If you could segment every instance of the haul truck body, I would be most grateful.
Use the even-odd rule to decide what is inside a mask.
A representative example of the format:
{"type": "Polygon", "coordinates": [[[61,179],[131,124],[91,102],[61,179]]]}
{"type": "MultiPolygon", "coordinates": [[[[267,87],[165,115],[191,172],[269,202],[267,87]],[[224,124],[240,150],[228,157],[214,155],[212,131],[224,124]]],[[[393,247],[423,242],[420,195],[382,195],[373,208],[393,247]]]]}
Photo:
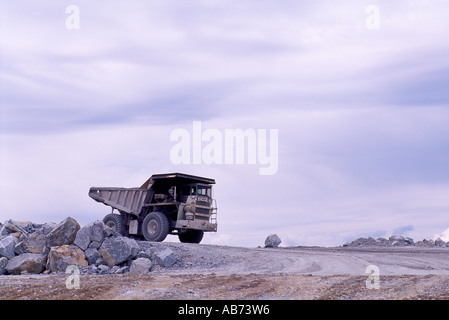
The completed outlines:
{"type": "Polygon", "coordinates": [[[217,232],[217,209],[216,202],[213,198],[212,189],[215,180],[213,179],[180,173],[154,174],[140,187],[132,188],[108,187],[91,187],[88,195],[96,201],[112,207],[112,213],[105,216],[103,222],[114,230],[123,235],[129,236],[142,237],[149,241],[163,241],[169,233],[178,235],[180,242],[200,243],[205,232],[217,232]],[[119,213],[114,213],[115,209],[119,213]]]}

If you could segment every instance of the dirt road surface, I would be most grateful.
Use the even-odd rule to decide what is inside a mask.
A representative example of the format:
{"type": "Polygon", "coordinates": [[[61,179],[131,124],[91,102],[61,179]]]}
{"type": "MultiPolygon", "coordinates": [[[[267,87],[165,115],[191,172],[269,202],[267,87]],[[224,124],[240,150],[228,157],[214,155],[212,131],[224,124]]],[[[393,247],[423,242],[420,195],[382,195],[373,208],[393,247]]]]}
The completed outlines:
{"type": "Polygon", "coordinates": [[[80,275],[80,289],[67,289],[66,284],[67,274],[0,276],[0,300],[13,299],[140,299],[233,299],[381,299],[449,299],[449,248],[396,247],[392,248],[343,248],[298,247],[288,248],[248,248],[208,245],[185,244],[164,242],[143,244],[149,247],[170,247],[179,259],[178,263],[170,268],[156,268],[149,274],[99,275],[80,275]],[[378,289],[372,288],[378,279],[378,289]]]}

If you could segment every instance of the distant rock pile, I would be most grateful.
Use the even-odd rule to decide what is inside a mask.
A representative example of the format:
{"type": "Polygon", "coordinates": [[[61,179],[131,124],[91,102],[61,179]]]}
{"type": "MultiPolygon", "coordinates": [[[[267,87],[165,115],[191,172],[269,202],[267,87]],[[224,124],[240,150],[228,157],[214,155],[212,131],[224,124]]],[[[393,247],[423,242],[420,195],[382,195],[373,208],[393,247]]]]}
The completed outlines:
{"type": "Polygon", "coordinates": [[[50,273],[65,272],[68,266],[77,265],[84,273],[99,274],[120,274],[128,272],[135,272],[146,273],[157,267],[170,267],[179,261],[170,248],[161,249],[156,251],[149,247],[140,245],[136,240],[122,236],[108,227],[101,221],[95,221],[81,228],[75,219],[69,217],[58,224],[53,223],[37,224],[30,222],[20,222],[9,220],[0,225],[0,275],[10,274],[43,273],[50,273]]]}
{"type": "Polygon", "coordinates": [[[388,238],[379,238],[375,239],[371,237],[365,238],[359,238],[351,242],[344,243],[342,247],[368,247],[372,246],[379,247],[403,247],[407,246],[426,247],[449,247],[449,242],[444,241],[439,238],[436,240],[427,240],[425,239],[420,241],[414,242],[412,238],[402,236],[398,235],[395,235],[388,238]]]}

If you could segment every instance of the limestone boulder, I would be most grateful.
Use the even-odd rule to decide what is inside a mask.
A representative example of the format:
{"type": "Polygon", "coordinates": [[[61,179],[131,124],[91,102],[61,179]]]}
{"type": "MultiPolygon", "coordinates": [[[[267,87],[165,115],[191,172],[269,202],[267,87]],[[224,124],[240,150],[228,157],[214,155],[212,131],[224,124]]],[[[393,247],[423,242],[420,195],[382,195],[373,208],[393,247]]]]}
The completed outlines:
{"type": "Polygon", "coordinates": [[[269,248],[278,247],[281,242],[282,242],[280,238],[275,234],[272,234],[268,236],[265,241],[265,247],[269,248]]]}
{"type": "Polygon", "coordinates": [[[105,238],[105,239],[99,249],[99,251],[102,257],[106,262],[109,267],[120,264],[126,261],[135,257],[140,250],[140,248],[136,241],[133,239],[121,236],[113,236],[105,238]]]}
{"type": "Polygon", "coordinates": [[[108,232],[106,229],[106,225],[102,221],[98,220],[87,225],[82,227],[77,233],[75,238],[74,243],[83,250],[85,250],[89,247],[92,242],[100,244],[104,239],[107,236],[108,232]]]}
{"type": "Polygon", "coordinates": [[[43,271],[45,267],[45,256],[41,254],[31,253],[25,253],[18,256],[13,257],[8,263],[5,268],[8,273],[18,275],[24,273],[39,273],[43,271]]]}
{"type": "Polygon", "coordinates": [[[88,265],[88,260],[87,262],[84,252],[80,248],[75,245],[63,245],[59,246],[51,247],[48,256],[47,264],[47,268],[52,272],[56,272],[60,271],[64,272],[69,265],[86,266],[88,265]]]}
{"type": "Polygon", "coordinates": [[[40,232],[34,232],[28,237],[16,244],[15,249],[15,253],[19,255],[19,254],[28,253],[34,253],[43,254],[48,252],[47,241],[46,236],[44,233],[40,232]]]}
{"type": "Polygon", "coordinates": [[[0,240],[0,257],[5,257],[9,259],[13,258],[15,255],[15,247],[19,240],[18,239],[14,234],[11,234],[0,240]]]}
{"type": "Polygon", "coordinates": [[[129,272],[134,273],[149,273],[152,266],[152,263],[150,259],[141,257],[143,258],[138,258],[132,261],[131,265],[129,269],[129,272]]]}
{"type": "Polygon", "coordinates": [[[49,233],[48,233],[46,237],[48,246],[51,247],[56,246],[69,245],[73,243],[76,237],[77,232],[80,230],[80,226],[76,220],[70,217],[68,217],[60,223],[49,233]]]}
{"type": "Polygon", "coordinates": [[[166,248],[166,249],[154,253],[154,256],[159,265],[163,267],[170,267],[174,265],[177,261],[177,259],[173,252],[170,248],[166,248]]]}

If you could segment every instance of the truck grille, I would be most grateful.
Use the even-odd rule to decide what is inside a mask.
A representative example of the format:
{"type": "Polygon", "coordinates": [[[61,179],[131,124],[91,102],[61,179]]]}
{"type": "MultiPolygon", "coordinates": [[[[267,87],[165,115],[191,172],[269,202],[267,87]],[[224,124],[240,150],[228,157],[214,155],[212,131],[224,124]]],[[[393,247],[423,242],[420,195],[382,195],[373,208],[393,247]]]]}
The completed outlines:
{"type": "Polygon", "coordinates": [[[196,219],[205,220],[209,220],[210,214],[210,209],[196,207],[195,218],[196,219]]]}
{"type": "Polygon", "coordinates": [[[210,203],[205,201],[196,201],[196,204],[200,206],[210,207],[210,203]]]}
{"type": "Polygon", "coordinates": [[[200,208],[196,207],[196,213],[209,215],[210,211],[210,209],[208,209],[200,208]]]}

